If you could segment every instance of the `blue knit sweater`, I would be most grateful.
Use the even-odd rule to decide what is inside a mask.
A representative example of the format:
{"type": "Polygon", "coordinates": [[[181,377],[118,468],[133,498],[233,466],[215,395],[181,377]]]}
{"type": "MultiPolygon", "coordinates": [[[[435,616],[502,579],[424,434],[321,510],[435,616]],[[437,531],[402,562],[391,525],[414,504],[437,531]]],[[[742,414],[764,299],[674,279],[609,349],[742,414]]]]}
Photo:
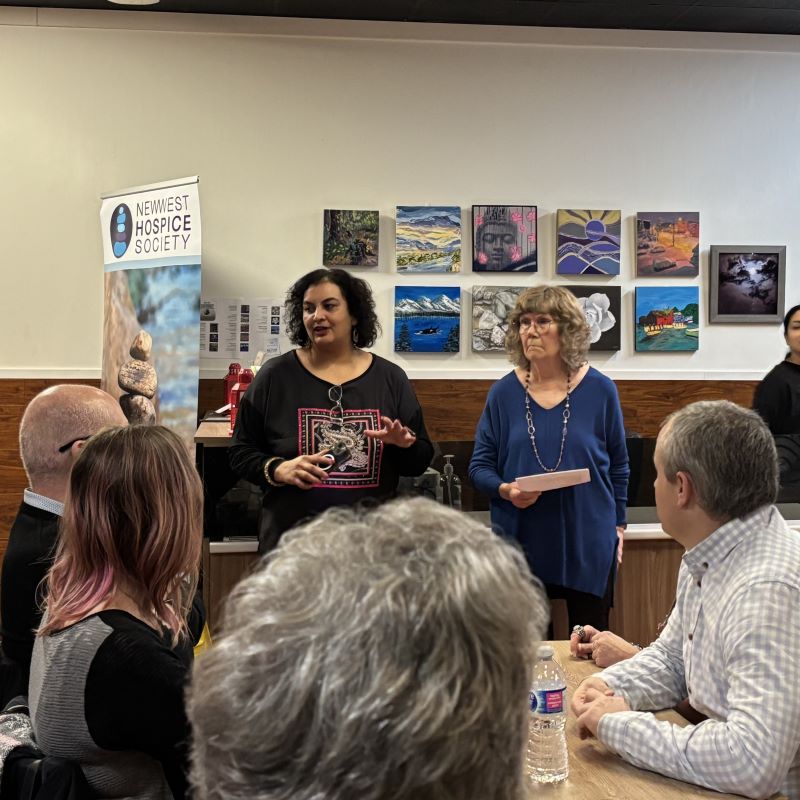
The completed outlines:
{"type": "MultiPolygon", "coordinates": [[[[517,477],[544,472],[534,456],[525,418],[525,390],[513,371],[491,387],[477,430],[469,474],[474,486],[491,497],[491,519],[497,533],[519,540],[533,573],[543,581],[603,597],[616,551],[617,539],[616,526],[625,524],[629,469],[621,409],[615,383],[591,367],[571,395],[571,415],[560,470],[589,468],[591,479],[590,483],[544,492],[530,508],[521,511],[498,495],[499,484],[514,481],[517,477]]],[[[536,434],[536,442],[543,463],[548,467],[556,465],[560,447],[564,401],[551,409],[543,409],[532,398],[530,403],[536,434]]]]}

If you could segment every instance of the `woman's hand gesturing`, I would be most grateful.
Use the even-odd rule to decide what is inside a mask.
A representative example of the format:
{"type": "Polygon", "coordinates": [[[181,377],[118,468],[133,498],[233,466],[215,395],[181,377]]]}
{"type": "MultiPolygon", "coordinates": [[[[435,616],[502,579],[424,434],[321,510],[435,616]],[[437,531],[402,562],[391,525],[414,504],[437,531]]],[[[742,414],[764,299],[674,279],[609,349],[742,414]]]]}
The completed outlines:
{"type": "Polygon", "coordinates": [[[407,448],[416,442],[416,434],[398,420],[394,420],[382,415],[381,420],[383,428],[374,431],[368,430],[364,433],[368,437],[380,440],[385,444],[390,444],[403,448],[407,448]]]}

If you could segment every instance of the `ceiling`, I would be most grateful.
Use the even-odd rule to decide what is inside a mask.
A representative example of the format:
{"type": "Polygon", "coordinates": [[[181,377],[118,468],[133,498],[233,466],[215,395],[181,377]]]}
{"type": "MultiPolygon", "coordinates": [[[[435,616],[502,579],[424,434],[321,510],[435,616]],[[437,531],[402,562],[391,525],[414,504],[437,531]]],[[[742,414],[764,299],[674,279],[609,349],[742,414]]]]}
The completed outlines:
{"type": "MultiPolygon", "coordinates": [[[[786,34],[800,34],[800,1],[772,0],[612,0],[335,0],[194,0],[162,0],[156,5],[141,8],[146,13],[169,12],[312,18],[559,27],[786,34]]],[[[75,9],[132,9],[102,0],[47,0],[43,2],[28,0],[6,0],[3,4],[9,6],[40,7],[75,9]]]]}

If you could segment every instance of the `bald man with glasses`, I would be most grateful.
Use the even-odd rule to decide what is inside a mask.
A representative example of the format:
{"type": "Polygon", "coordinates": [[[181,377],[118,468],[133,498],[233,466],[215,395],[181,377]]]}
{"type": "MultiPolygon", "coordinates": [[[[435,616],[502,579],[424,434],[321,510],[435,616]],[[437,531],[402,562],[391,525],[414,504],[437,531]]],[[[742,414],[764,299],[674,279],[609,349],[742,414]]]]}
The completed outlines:
{"type": "Polygon", "coordinates": [[[3,668],[0,694],[3,705],[10,698],[27,690],[34,634],[41,618],[42,583],[51,565],[71,468],[82,446],[89,437],[106,427],[127,425],[127,421],[116,400],[104,391],[86,385],[58,385],[44,390],[31,401],[24,412],[19,431],[19,450],[29,483],[10,531],[8,546],[3,562],[0,590],[3,668]]]}

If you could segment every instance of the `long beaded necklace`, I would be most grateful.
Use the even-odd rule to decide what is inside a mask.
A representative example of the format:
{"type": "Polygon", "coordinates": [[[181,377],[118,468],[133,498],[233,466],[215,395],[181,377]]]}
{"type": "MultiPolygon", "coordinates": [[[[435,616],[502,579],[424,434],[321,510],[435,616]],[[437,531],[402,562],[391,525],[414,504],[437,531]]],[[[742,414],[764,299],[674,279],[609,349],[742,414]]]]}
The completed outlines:
{"type": "Polygon", "coordinates": [[[535,457],[541,468],[546,472],[553,472],[557,471],[562,461],[567,433],[568,423],[570,417],[570,413],[571,376],[568,375],[566,387],[566,400],[565,407],[562,413],[563,423],[559,455],[558,460],[554,467],[550,468],[544,465],[539,454],[536,442],[534,425],[530,407],[530,397],[529,393],[530,375],[530,369],[526,371],[525,390],[525,398],[526,416],[528,431],[535,457]]]}

